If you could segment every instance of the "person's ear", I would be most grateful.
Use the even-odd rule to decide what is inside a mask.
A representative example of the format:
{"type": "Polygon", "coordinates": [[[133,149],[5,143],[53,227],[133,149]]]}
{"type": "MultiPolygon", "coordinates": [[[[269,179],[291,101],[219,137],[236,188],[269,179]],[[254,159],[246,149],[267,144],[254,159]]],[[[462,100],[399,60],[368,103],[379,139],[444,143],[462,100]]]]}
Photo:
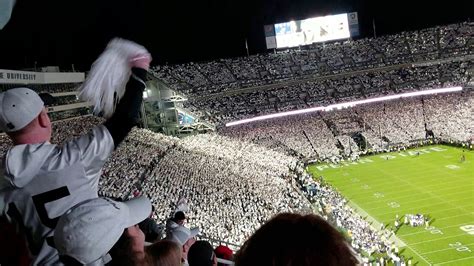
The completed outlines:
{"type": "Polygon", "coordinates": [[[46,111],[43,109],[38,117],[37,117],[39,125],[43,128],[45,128],[49,127],[50,122],[46,111]]]}

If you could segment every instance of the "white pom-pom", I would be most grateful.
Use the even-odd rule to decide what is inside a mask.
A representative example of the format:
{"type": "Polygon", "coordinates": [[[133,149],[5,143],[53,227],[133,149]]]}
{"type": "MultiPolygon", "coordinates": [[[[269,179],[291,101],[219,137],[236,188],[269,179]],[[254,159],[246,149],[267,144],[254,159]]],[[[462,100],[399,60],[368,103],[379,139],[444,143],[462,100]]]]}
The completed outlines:
{"type": "Polygon", "coordinates": [[[130,61],[134,58],[140,55],[149,55],[148,51],[142,46],[133,42],[115,37],[107,46],[105,50],[93,64],[91,69],[85,81],[79,89],[79,99],[93,103],[94,109],[94,114],[98,115],[100,114],[105,118],[111,117],[114,112],[116,105],[123,96],[125,92],[125,88],[131,74],[131,70],[130,61]]]}

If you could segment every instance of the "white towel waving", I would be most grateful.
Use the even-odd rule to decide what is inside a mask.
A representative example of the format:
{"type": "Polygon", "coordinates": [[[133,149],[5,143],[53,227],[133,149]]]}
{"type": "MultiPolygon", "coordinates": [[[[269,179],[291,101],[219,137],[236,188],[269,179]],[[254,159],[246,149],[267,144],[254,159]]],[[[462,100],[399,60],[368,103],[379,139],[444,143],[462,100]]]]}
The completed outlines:
{"type": "Polygon", "coordinates": [[[131,61],[138,56],[150,56],[147,50],[142,46],[131,41],[118,38],[114,38],[107,46],[105,50],[93,64],[91,69],[85,81],[79,89],[79,99],[91,102],[94,107],[94,114],[98,115],[100,114],[106,119],[111,117],[119,100],[123,97],[126,85],[131,75],[131,61]]]}

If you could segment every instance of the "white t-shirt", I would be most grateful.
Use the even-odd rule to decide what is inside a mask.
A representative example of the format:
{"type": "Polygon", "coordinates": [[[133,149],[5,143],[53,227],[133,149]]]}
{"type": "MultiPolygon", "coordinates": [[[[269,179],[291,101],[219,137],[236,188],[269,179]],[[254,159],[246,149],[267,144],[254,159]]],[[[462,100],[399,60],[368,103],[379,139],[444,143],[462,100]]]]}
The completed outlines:
{"type": "Polygon", "coordinates": [[[52,239],[55,227],[59,217],[72,207],[85,200],[98,197],[98,184],[102,167],[114,149],[113,139],[105,126],[101,125],[92,129],[90,133],[67,142],[62,146],[54,145],[47,142],[38,144],[17,145],[8,150],[2,162],[2,172],[0,176],[0,215],[5,216],[9,220],[18,223],[24,231],[30,251],[34,257],[33,265],[52,265],[59,264],[59,258],[52,239]]]}

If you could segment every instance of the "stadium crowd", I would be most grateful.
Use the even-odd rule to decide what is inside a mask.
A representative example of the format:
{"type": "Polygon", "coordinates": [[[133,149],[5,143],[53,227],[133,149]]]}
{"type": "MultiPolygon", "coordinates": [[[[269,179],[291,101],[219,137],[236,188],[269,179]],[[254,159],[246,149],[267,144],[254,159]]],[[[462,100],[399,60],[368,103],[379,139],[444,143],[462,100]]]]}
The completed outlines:
{"type": "Polygon", "coordinates": [[[155,212],[159,221],[163,221],[172,210],[172,206],[180,198],[186,198],[190,204],[190,209],[188,222],[192,225],[198,226],[207,237],[237,244],[241,244],[246,239],[265,221],[277,213],[284,212],[309,212],[310,208],[308,201],[297,192],[285,179],[288,175],[288,164],[294,164],[295,160],[287,156],[250,144],[229,139],[215,135],[201,135],[194,137],[190,137],[180,142],[176,148],[170,151],[161,159],[159,164],[143,182],[141,193],[149,195],[156,208],[155,212]]]}
{"type": "MultiPolygon", "coordinates": [[[[472,67],[472,50],[468,44],[474,33],[473,23],[466,22],[422,30],[353,41],[338,42],[325,44],[315,44],[297,48],[292,48],[275,53],[261,54],[241,58],[223,59],[216,61],[190,63],[170,66],[166,65],[150,69],[151,74],[165,82],[172,88],[190,97],[185,107],[196,113],[204,113],[208,114],[205,118],[214,123],[222,123],[255,116],[318,106],[339,102],[424,89],[464,85],[470,81],[470,74],[466,74],[472,67]]],[[[29,86],[36,91],[54,93],[75,91],[80,84],[33,84],[29,86]]],[[[60,112],[53,116],[53,121],[88,114],[87,110],[60,112]]],[[[74,96],[59,97],[58,105],[76,103],[74,96]]],[[[13,84],[1,84],[0,91],[17,86],[13,84]]]]}
{"type": "Polygon", "coordinates": [[[169,66],[157,66],[151,69],[152,73],[158,78],[166,82],[170,87],[188,95],[200,97],[206,95],[248,87],[253,87],[300,78],[307,76],[323,76],[348,72],[365,69],[370,69],[403,64],[405,68],[407,64],[469,55],[473,53],[469,46],[469,42],[474,32],[473,22],[466,22],[421,30],[352,41],[337,42],[324,44],[319,43],[280,51],[273,53],[253,55],[247,57],[224,59],[218,61],[191,63],[169,66]]]}
{"type": "MultiPolygon", "coordinates": [[[[290,168],[295,167],[297,160],[287,155],[252,144],[231,139],[214,134],[208,134],[189,137],[182,140],[142,129],[134,129],[105,164],[100,182],[100,195],[115,198],[125,199],[139,195],[148,195],[155,207],[155,216],[159,222],[164,223],[172,211],[175,202],[180,198],[187,198],[191,204],[190,223],[203,228],[209,228],[204,233],[209,237],[233,243],[241,243],[262,223],[277,213],[288,211],[299,211],[308,212],[310,208],[309,202],[290,185],[288,172],[290,168]]],[[[104,120],[90,116],[53,123],[54,137],[50,142],[60,144],[67,140],[85,133],[104,120]]],[[[2,134],[2,152],[9,148],[12,143],[2,134]]]]}
{"type": "Polygon", "coordinates": [[[410,99],[403,99],[357,106],[353,108],[285,117],[228,127],[221,127],[220,133],[227,136],[256,143],[263,143],[267,146],[281,146],[286,148],[286,153],[321,159],[349,157],[353,153],[362,153],[360,147],[365,147],[375,152],[387,150],[392,146],[402,145],[406,146],[415,141],[425,139],[429,130],[433,133],[434,137],[446,142],[465,142],[470,140],[474,134],[474,127],[470,121],[472,117],[473,92],[469,89],[461,93],[426,96],[410,99]],[[359,133],[363,138],[357,139],[359,133]]]}
{"type": "MultiPolygon", "coordinates": [[[[315,181],[304,169],[301,159],[315,157],[321,160],[338,160],[369,149],[378,151],[387,150],[389,145],[405,145],[425,138],[429,130],[438,138],[445,140],[466,141],[474,136],[472,121],[473,92],[468,90],[461,93],[400,100],[355,107],[351,110],[339,110],[288,117],[220,129],[219,134],[203,134],[180,139],[141,129],[134,129],[105,163],[99,183],[99,195],[125,201],[145,194],[151,200],[153,210],[152,217],[158,223],[167,224],[178,200],[184,198],[190,203],[186,213],[186,226],[200,228],[203,236],[247,247],[250,238],[278,213],[310,213],[316,210],[323,218],[348,234],[352,247],[367,264],[371,254],[377,254],[384,260],[401,261],[401,256],[393,246],[392,231],[377,231],[361,216],[349,206],[347,201],[334,189],[320,180],[315,181]]],[[[472,35],[472,22],[377,38],[324,45],[313,45],[272,54],[169,67],[163,65],[153,73],[187,94],[210,94],[239,88],[264,85],[276,81],[287,81],[286,85],[270,87],[265,90],[193,101],[193,106],[205,110],[222,121],[278,111],[284,111],[378,95],[451,85],[465,85],[470,79],[468,71],[472,66],[471,62],[446,61],[426,65],[361,72],[355,75],[337,75],[355,70],[442,59],[450,55],[466,55],[472,52],[467,47],[467,41],[472,35]],[[334,75],[329,78],[292,84],[291,79],[308,75],[334,75]]],[[[104,120],[91,116],[62,120],[66,117],[87,114],[87,108],[70,110],[64,117],[60,112],[52,112],[52,120],[61,120],[54,123],[51,143],[61,144],[70,139],[84,134],[104,120]]],[[[11,145],[10,140],[2,134],[0,138],[0,149],[3,154],[11,145]]],[[[75,100],[68,97],[63,104],[75,100]]]]}
{"type": "Polygon", "coordinates": [[[240,93],[192,99],[186,107],[205,111],[210,114],[211,120],[216,123],[223,123],[246,118],[273,113],[327,105],[340,102],[345,102],[354,100],[421,90],[465,85],[469,83],[471,77],[467,70],[472,69],[472,61],[466,62],[454,62],[442,64],[437,64],[392,70],[379,70],[372,72],[357,73],[353,75],[328,77],[314,81],[307,81],[294,84],[288,83],[251,91],[244,91],[240,93]]]}
{"type": "MultiPolygon", "coordinates": [[[[204,236],[240,245],[257,229],[277,212],[310,212],[312,204],[324,218],[347,231],[352,240],[352,247],[364,257],[376,253],[387,259],[400,259],[393,248],[389,232],[377,232],[359,215],[347,205],[347,201],[328,185],[313,180],[303,169],[301,163],[288,151],[298,151],[297,155],[310,156],[315,153],[341,155],[346,149],[336,144],[347,142],[348,133],[364,129],[356,115],[362,115],[368,125],[372,122],[364,114],[385,116],[387,130],[397,132],[403,129],[412,133],[403,137],[416,139],[423,136],[419,128],[423,126],[422,120],[412,118],[426,116],[421,99],[410,99],[354,108],[356,112],[341,110],[323,114],[310,114],[297,117],[289,117],[223,129],[221,133],[227,137],[214,134],[207,134],[179,139],[155,133],[142,129],[134,129],[105,165],[100,184],[100,195],[115,198],[126,199],[145,194],[153,201],[154,217],[158,223],[165,223],[179,198],[187,198],[191,206],[187,215],[189,225],[200,227],[204,236]],[[381,111],[375,113],[374,108],[381,111]],[[307,148],[314,147],[316,151],[307,148]]],[[[430,101],[438,112],[429,116],[434,129],[452,119],[464,119],[462,123],[453,123],[457,126],[446,130],[454,133],[459,131],[470,132],[467,116],[472,102],[472,92],[428,97],[423,102],[430,101]],[[460,117],[452,115],[453,109],[460,117]]],[[[90,115],[81,118],[55,122],[53,143],[61,143],[70,138],[83,134],[103,120],[90,115]]],[[[7,139],[2,137],[2,150],[9,146],[7,139]]],[[[452,139],[458,135],[449,135],[452,139]]]]}

